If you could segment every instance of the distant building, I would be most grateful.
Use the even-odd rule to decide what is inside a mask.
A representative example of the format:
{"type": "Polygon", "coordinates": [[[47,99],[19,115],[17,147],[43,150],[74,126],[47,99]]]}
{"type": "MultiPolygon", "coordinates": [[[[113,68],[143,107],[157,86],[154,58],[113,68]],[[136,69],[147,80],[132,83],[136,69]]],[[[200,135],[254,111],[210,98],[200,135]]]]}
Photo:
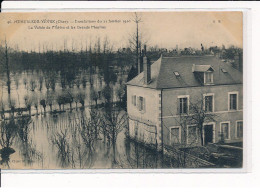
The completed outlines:
{"type": "Polygon", "coordinates": [[[143,67],[139,69],[139,74],[127,83],[127,109],[129,117],[129,136],[147,144],[162,146],[182,145],[187,146],[201,145],[201,136],[204,145],[211,143],[216,143],[222,141],[227,143],[236,142],[241,142],[243,137],[243,79],[242,72],[229,63],[222,61],[215,56],[202,56],[197,56],[161,57],[151,65],[146,56],[141,59],[139,65],[143,67]],[[190,111],[191,103],[201,98],[203,104],[202,111],[209,115],[213,115],[214,119],[208,121],[203,123],[203,129],[200,131],[198,126],[192,119],[186,120],[185,126],[181,121],[182,118],[193,117],[191,116],[197,113],[190,111]],[[202,131],[202,136],[199,132],[202,131]]]}

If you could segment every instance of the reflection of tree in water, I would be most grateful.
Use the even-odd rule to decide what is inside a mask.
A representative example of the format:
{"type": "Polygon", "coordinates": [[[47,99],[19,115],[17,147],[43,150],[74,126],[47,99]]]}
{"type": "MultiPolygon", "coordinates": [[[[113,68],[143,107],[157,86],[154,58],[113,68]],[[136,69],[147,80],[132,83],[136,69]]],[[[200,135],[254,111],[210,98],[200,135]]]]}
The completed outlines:
{"type": "Polygon", "coordinates": [[[131,167],[132,168],[158,168],[159,163],[158,159],[159,157],[157,152],[146,147],[140,144],[130,140],[126,139],[125,141],[125,145],[127,161],[131,167]]]}
{"type": "Polygon", "coordinates": [[[9,165],[10,155],[16,151],[12,148],[11,147],[13,144],[17,129],[17,124],[16,124],[14,119],[10,119],[12,120],[5,120],[1,122],[0,144],[2,148],[0,151],[1,157],[0,165],[6,165],[9,169],[9,165]]]}
{"type": "Polygon", "coordinates": [[[176,161],[174,158],[168,157],[159,152],[144,145],[140,143],[126,139],[125,142],[126,161],[127,161],[129,167],[134,168],[171,168],[176,168],[176,161]]]}
{"type": "Polygon", "coordinates": [[[81,111],[79,118],[74,117],[72,120],[69,116],[68,121],[69,123],[65,130],[57,132],[53,132],[51,135],[51,141],[53,146],[58,150],[57,155],[61,167],[66,168],[90,168],[94,163],[96,159],[96,154],[95,149],[97,142],[96,134],[95,130],[94,125],[91,124],[91,120],[85,117],[85,115],[81,111]]]}
{"type": "Polygon", "coordinates": [[[51,139],[52,143],[52,144],[56,146],[58,150],[58,158],[59,158],[61,162],[61,166],[63,167],[67,167],[71,162],[70,150],[69,139],[67,130],[63,131],[57,132],[53,134],[51,139]]]}
{"type": "Polygon", "coordinates": [[[1,164],[4,164],[9,167],[8,163],[10,159],[10,155],[16,151],[11,147],[15,141],[16,139],[18,144],[20,154],[21,154],[23,162],[26,164],[32,164],[35,158],[36,159],[42,159],[42,155],[38,152],[37,152],[32,140],[30,137],[30,134],[31,128],[29,127],[31,122],[31,118],[29,117],[22,117],[18,119],[14,119],[6,120],[1,122],[1,127],[0,144],[2,148],[0,151],[1,153],[1,164]]]}
{"type": "Polygon", "coordinates": [[[31,125],[32,122],[31,117],[22,117],[17,120],[18,127],[17,134],[17,140],[19,147],[19,151],[23,161],[25,165],[31,165],[36,161],[42,161],[43,159],[43,154],[38,151],[37,151],[35,143],[33,142],[31,137],[30,137],[32,129],[35,129],[31,125]]]}

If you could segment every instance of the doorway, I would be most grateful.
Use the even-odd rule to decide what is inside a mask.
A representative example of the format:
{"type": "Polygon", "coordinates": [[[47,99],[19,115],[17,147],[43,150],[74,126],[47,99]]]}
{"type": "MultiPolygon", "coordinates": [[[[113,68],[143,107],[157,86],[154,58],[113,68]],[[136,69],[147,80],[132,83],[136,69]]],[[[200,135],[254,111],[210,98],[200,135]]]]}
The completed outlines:
{"type": "Polygon", "coordinates": [[[209,124],[211,125],[204,125],[204,145],[208,145],[208,143],[213,143],[213,124],[209,124]]]}

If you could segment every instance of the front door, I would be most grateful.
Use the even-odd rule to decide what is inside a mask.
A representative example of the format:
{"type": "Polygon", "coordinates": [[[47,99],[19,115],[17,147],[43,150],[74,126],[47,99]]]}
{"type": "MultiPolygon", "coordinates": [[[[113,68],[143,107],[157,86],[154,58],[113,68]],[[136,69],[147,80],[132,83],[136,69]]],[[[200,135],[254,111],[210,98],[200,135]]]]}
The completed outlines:
{"type": "Polygon", "coordinates": [[[205,125],[204,128],[204,142],[206,146],[208,143],[213,143],[213,125],[205,125]]]}

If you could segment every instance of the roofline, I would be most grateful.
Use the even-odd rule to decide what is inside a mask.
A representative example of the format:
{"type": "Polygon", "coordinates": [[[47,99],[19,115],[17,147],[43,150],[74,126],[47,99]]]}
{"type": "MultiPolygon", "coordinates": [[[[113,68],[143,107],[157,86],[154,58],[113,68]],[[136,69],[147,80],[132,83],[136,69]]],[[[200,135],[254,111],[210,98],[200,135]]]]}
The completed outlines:
{"type": "MultiPolygon", "coordinates": [[[[194,86],[180,87],[175,87],[161,88],[154,88],[145,86],[141,86],[129,84],[125,84],[127,85],[139,87],[143,88],[147,88],[157,90],[172,89],[188,88],[203,87],[208,87],[206,86],[194,86]]],[[[242,84],[243,86],[243,83],[235,83],[231,84],[222,84],[208,85],[211,86],[225,86],[234,85],[238,85],[242,84]]]]}

